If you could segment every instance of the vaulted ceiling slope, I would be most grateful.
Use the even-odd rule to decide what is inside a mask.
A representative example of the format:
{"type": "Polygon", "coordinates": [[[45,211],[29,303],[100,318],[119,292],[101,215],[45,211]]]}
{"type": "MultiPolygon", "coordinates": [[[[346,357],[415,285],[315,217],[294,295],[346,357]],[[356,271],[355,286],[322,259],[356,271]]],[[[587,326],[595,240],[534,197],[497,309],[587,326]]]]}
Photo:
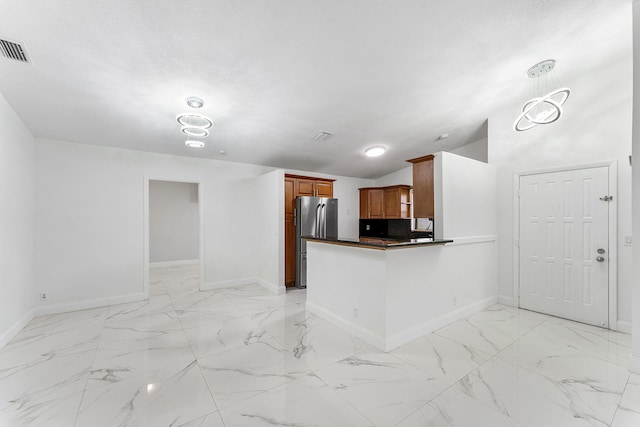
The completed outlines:
{"type": "Polygon", "coordinates": [[[0,90],[36,137],[241,162],[367,178],[380,176],[405,166],[404,160],[434,151],[455,148],[486,136],[486,122],[492,110],[509,98],[525,98],[527,68],[542,59],[557,59],[556,75],[569,87],[572,77],[627,53],[610,42],[622,25],[631,25],[631,0],[446,0],[375,0],[255,0],[223,1],[201,0],[115,0],[95,2],[80,0],[4,1],[0,3],[0,38],[23,43],[31,60],[31,65],[0,57],[0,90]],[[188,149],[174,117],[187,109],[185,98],[194,94],[206,100],[202,111],[215,121],[203,150],[188,149]],[[387,146],[389,152],[381,158],[366,159],[362,150],[377,143],[387,146]],[[335,135],[322,143],[310,139],[321,130],[335,135]],[[441,133],[449,133],[450,139],[436,141],[441,133]]]}

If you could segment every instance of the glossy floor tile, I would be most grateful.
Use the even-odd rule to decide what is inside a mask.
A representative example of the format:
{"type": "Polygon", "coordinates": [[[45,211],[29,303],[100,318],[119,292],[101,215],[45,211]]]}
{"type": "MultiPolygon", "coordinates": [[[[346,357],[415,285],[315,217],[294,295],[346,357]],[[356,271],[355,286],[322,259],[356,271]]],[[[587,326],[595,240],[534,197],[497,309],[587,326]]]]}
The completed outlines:
{"type": "Polygon", "coordinates": [[[445,382],[433,376],[412,366],[390,353],[385,353],[377,351],[361,353],[344,359],[320,370],[316,371],[317,376],[334,389],[342,397],[357,409],[377,426],[394,426],[408,415],[423,406],[430,400],[448,388],[445,382]]]}
{"type": "Polygon", "coordinates": [[[513,419],[484,405],[477,400],[450,388],[401,422],[397,427],[471,427],[475,426],[482,427],[514,427],[518,426],[513,419]]]}
{"type": "Polygon", "coordinates": [[[150,300],[36,318],[0,351],[0,426],[99,427],[121,426],[230,427],[260,426],[503,427],[640,426],[640,376],[628,374],[631,336],[498,304],[385,354],[305,310],[305,291],[296,289],[278,296],[256,284],[211,291],[198,291],[199,267],[180,265],[150,270],[150,300]]]}
{"type": "Polygon", "coordinates": [[[612,427],[635,427],[640,426],[640,375],[636,374],[632,374],[630,377],[615,415],[612,427]]]}
{"type": "Polygon", "coordinates": [[[274,339],[268,339],[245,345],[208,357],[199,359],[199,363],[214,399],[219,409],[224,409],[236,403],[267,391],[309,373],[309,369],[305,366],[274,339]]]}

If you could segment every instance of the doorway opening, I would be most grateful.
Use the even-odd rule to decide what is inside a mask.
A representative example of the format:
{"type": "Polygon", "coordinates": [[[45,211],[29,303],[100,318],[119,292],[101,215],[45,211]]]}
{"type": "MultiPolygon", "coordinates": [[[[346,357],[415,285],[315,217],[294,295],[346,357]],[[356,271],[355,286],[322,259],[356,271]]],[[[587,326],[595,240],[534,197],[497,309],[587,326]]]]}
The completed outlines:
{"type": "MultiPolygon", "coordinates": [[[[202,184],[197,182],[145,178],[145,212],[144,219],[145,225],[144,266],[144,290],[145,296],[167,293],[166,286],[188,288],[192,291],[201,289],[204,278],[203,270],[202,184]]],[[[180,291],[176,288],[171,291],[180,291]]]]}
{"type": "Polygon", "coordinates": [[[617,223],[616,162],[597,164],[515,174],[514,233],[517,247],[514,253],[514,295],[518,307],[606,328],[616,328],[617,310],[617,250],[616,227],[617,223]]]}

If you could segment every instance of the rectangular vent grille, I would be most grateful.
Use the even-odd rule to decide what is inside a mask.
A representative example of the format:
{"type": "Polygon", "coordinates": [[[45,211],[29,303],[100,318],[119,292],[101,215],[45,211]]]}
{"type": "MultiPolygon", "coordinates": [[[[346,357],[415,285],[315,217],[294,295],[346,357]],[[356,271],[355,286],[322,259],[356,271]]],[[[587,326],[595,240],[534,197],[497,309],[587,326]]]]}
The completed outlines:
{"type": "Polygon", "coordinates": [[[25,51],[21,45],[7,40],[0,39],[0,50],[5,57],[19,61],[29,63],[29,61],[25,51]]]}
{"type": "Polygon", "coordinates": [[[319,132],[319,133],[312,137],[311,139],[317,141],[325,141],[333,136],[333,134],[328,132],[319,132]]]}

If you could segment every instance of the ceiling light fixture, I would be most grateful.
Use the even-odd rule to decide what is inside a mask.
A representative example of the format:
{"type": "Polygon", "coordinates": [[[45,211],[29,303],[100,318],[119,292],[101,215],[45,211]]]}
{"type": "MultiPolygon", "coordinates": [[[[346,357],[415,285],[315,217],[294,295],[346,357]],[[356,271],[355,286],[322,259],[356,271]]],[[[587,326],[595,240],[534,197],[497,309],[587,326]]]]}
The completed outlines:
{"type": "Polygon", "coordinates": [[[205,129],[210,128],[213,124],[212,120],[208,117],[200,114],[192,113],[182,113],[176,117],[177,121],[184,127],[201,128],[205,129]]]}
{"type": "Polygon", "coordinates": [[[549,89],[554,86],[552,71],[555,67],[555,60],[549,59],[536,64],[527,71],[527,74],[530,79],[531,92],[535,95],[524,103],[521,113],[514,123],[513,127],[515,131],[523,131],[531,129],[537,125],[548,124],[555,122],[563,115],[563,106],[569,97],[571,93],[570,89],[565,87],[553,90],[549,89]]]}
{"type": "Polygon", "coordinates": [[[182,133],[188,136],[195,137],[201,137],[199,138],[205,137],[209,135],[209,131],[203,128],[195,127],[190,127],[184,126],[180,129],[182,133]]]}
{"type": "Polygon", "coordinates": [[[367,148],[365,151],[365,155],[368,157],[376,157],[380,156],[385,153],[386,149],[384,147],[380,146],[374,146],[367,148]]]}
{"type": "Polygon", "coordinates": [[[202,99],[197,97],[188,97],[186,101],[188,106],[192,108],[199,108],[203,107],[204,103],[202,99]]]}
{"type": "MultiPolygon", "coordinates": [[[[198,138],[203,138],[208,136],[210,131],[206,130],[213,125],[213,121],[208,117],[204,115],[196,113],[183,113],[176,116],[176,119],[181,126],[181,132],[189,138],[185,141],[185,145],[190,148],[203,148],[206,144],[198,138]]],[[[203,100],[196,97],[189,97],[186,101],[188,106],[194,108],[201,108],[204,104],[203,100]]]]}
{"type": "Polygon", "coordinates": [[[205,145],[203,141],[188,139],[190,140],[185,141],[185,145],[190,148],[203,148],[205,145]]]}

